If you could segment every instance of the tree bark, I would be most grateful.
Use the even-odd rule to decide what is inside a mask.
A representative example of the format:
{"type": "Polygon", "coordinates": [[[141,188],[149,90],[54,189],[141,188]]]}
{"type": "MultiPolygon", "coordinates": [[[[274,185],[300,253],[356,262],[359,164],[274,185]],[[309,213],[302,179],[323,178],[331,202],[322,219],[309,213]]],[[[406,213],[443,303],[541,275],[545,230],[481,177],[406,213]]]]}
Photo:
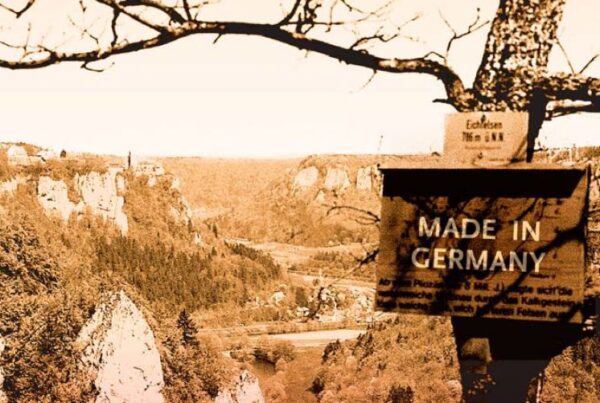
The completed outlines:
{"type": "MultiPolygon", "coordinates": [[[[570,75],[550,77],[547,70],[550,53],[557,40],[557,31],[562,18],[565,0],[501,0],[489,33],[481,62],[471,91],[476,102],[473,111],[524,111],[530,114],[528,139],[530,158],[532,153],[533,144],[546,117],[546,109],[549,99],[583,99],[587,97],[593,102],[594,95],[589,90],[595,86],[595,79],[570,75]]],[[[550,359],[568,345],[580,337],[580,328],[558,324],[516,323],[493,320],[452,318],[462,372],[464,399],[468,402],[484,402],[525,401],[528,396],[528,384],[545,366],[550,359]],[[464,346],[476,340],[485,340],[490,349],[480,357],[464,356],[464,346]],[[549,332],[553,332],[560,343],[544,343],[549,332]],[[513,344],[507,345],[505,340],[512,340],[513,344]]]]}
{"type": "Polygon", "coordinates": [[[481,64],[477,73],[473,89],[481,110],[500,111],[508,110],[519,111],[527,111],[539,83],[547,74],[547,67],[550,53],[557,39],[557,30],[563,14],[565,0],[501,0],[489,33],[481,64]]]}

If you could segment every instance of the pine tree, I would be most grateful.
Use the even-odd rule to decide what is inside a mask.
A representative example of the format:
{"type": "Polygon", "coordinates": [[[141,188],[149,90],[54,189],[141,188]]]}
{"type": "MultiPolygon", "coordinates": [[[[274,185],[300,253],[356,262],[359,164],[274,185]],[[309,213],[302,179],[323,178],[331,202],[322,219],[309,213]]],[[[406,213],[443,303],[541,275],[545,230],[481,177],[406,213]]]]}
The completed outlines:
{"type": "Polygon", "coordinates": [[[177,323],[178,328],[182,331],[182,342],[185,346],[192,345],[197,345],[198,342],[196,338],[198,331],[196,327],[190,317],[186,309],[183,309],[180,313],[178,318],[177,323]]]}

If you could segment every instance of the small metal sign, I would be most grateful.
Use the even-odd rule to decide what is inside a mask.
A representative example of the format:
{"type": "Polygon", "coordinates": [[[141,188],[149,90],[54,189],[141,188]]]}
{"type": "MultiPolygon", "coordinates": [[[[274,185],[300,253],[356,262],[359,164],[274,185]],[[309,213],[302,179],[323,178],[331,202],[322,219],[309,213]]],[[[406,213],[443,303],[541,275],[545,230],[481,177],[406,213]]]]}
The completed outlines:
{"type": "Polygon", "coordinates": [[[467,113],[457,113],[446,115],[446,129],[444,147],[444,157],[449,160],[479,165],[483,163],[506,164],[517,161],[525,161],[527,152],[528,114],[519,112],[471,112],[467,113]]]}
{"type": "Polygon", "coordinates": [[[419,168],[383,169],[383,188],[380,251],[378,258],[376,307],[380,310],[454,316],[571,322],[581,322],[584,284],[587,207],[589,172],[587,168],[569,168],[545,165],[517,164],[509,167],[483,168],[419,168]]]}

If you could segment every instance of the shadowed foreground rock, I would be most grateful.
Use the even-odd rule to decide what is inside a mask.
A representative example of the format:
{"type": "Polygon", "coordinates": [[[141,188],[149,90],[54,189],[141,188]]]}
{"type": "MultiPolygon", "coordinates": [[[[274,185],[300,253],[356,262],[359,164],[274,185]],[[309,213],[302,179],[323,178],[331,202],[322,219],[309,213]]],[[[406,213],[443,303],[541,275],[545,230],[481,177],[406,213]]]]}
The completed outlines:
{"type": "Polygon", "coordinates": [[[107,302],[100,305],[90,320],[81,330],[77,341],[83,346],[82,362],[84,367],[96,373],[94,384],[98,392],[96,402],[141,402],[152,403],[165,401],[161,392],[164,382],[161,364],[153,333],[140,311],[124,292],[121,291],[110,296],[107,302]]]}

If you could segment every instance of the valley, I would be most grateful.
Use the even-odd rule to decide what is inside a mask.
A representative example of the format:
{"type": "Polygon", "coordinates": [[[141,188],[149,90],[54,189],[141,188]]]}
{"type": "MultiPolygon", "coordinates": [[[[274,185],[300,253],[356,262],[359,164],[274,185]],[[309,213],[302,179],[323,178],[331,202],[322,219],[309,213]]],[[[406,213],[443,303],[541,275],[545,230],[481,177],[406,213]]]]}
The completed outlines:
{"type": "MultiPolygon", "coordinates": [[[[452,326],[448,318],[374,312],[375,260],[378,244],[380,178],[377,165],[437,158],[424,156],[312,156],[299,160],[235,160],[199,158],[133,158],[66,153],[63,157],[32,145],[3,143],[0,150],[0,307],[0,402],[53,401],[88,401],[116,395],[134,401],[179,402],[317,402],[391,401],[397,390],[415,397],[414,402],[460,401],[461,389],[452,326]]],[[[589,340],[562,354],[548,369],[549,390],[565,381],[565,374],[577,373],[576,385],[588,385],[600,370],[595,361],[596,344],[589,340]]],[[[600,293],[600,277],[594,254],[588,278],[588,296],[600,293]]],[[[595,175],[592,209],[600,193],[595,175]]],[[[600,235],[590,231],[590,244],[599,243],[600,235]]],[[[597,218],[591,219],[590,228],[597,226],[597,218]]]]}

